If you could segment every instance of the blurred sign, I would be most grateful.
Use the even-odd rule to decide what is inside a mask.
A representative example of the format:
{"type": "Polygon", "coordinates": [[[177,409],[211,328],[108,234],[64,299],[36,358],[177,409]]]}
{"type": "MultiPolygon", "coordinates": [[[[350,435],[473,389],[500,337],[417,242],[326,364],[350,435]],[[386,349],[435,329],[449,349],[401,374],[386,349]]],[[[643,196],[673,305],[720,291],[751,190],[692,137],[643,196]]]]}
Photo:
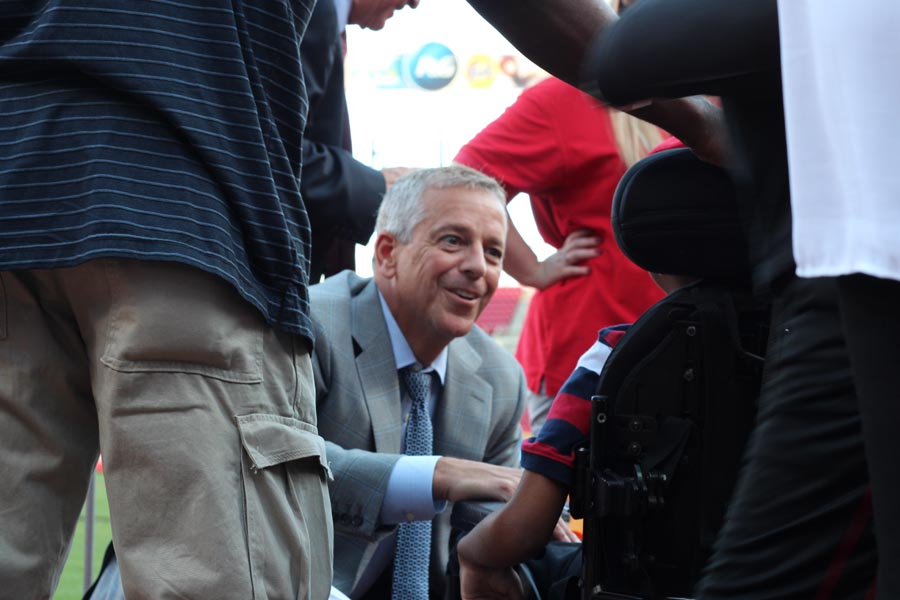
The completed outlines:
{"type": "Polygon", "coordinates": [[[455,78],[457,71],[457,61],[452,51],[445,45],[433,42],[425,45],[414,54],[409,61],[408,74],[413,83],[424,89],[434,91],[446,86],[455,78]]]}
{"type": "Polygon", "coordinates": [[[345,75],[354,154],[361,161],[376,168],[391,166],[434,166],[450,162],[460,147],[515,100],[523,89],[546,74],[522,55],[462,0],[426,0],[415,10],[399,10],[380,32],[348,27],[345,75]]]}
{"type": "MultiPolygon", "coordinates": [[[[348,27],[345,72],[354,157],[376,168],[397,166],[426,167],[449,164],[462,145],[513,103],[523,89],[546,75],[478,15],[465,0],[425,0],[414,10],[399,10],[381,31],[363,30],[357,27],[348,27]]],[[[541,260],[555,251],[543,242],[536,230],[527,199],[512,201],[509,206],[511,216],[520,232],[541,260]]],[[[371,275],[372,245],[357,247],[357,270],[371,275]]],[[[513,280],[501,285],[517,285],[513,280]]]]}

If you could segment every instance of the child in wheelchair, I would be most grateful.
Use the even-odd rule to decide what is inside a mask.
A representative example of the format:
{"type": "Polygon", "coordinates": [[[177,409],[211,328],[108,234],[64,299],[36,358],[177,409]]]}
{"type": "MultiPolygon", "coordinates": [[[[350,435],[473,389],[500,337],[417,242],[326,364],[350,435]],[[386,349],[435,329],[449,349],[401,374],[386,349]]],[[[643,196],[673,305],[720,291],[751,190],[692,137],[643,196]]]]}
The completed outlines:
{"type": "Polygon", "coordinates": [[[523,477],[512,499],[464,535],[457,545],[462,599],[531,598],[513,566],[541,555],[568,496],[572,495],[572,515],[585,517],[584,555],[578,592],[567,591],[562,597],[659,599],[690,594],[718,529],[735,479],[744,443],[752,425],[766,339],[767,305],[750,293],[746,250],[731,181],[722,170],[701,162],[687,149],[674,149],[649,156],[632,167],[619,184],[613,206],[613,230],[624,253],[652,275],[667,295],[632,324],[604,328],[556,397],[544,428],[523,446],[523,477]]]}
{"type": "MultiPolygon", "coordinates": [[[[575,481],[574,450],[588,441],[591,415],[590,399],[598,385],[601,371],[612,350],[631,324],[623,324],[605,328],[599,332],[598,339],[580,358],[575,369],[555,398],[546,422],[537,437],[523,443],[521,464],[525,471],[514,497],[500,509],[490,515],[461,540],[457,548],[461,572],[461,591],[463,600],[482,598],[501,598],[516,599],[524,597],[524,589],[517,573],[512,567],[538,555],[550,537],[575,481]]],[[[650,273],[651,277],[667,294],[696,280],[692,277],[667,274],[650,273]]]]}

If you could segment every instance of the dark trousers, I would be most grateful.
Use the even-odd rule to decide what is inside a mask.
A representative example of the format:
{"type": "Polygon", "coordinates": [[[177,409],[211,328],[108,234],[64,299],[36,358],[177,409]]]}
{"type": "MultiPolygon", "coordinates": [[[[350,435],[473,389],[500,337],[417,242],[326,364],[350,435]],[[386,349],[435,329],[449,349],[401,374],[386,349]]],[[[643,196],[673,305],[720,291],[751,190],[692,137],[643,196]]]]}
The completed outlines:
{"type": "Polygon", "coordinates": [[[878,573],[878,599],[900,598],[900,517],[900,479],[897,468],[898,444],[900,437],[900,282],[861,275],[839,277],[837,283],[845,334],[850,354],[851,365],[855,377],[868,463],[872,484],[875,523],[880,564],[885,565],[878,573]]]}
{"type": "MultiPolygon", "coordinates": [[[[625,104],[646,99],[705,94],[723,96],[736,146],[734,172],[745,193],[741,199],[757,284],[780,280],[775,292],[772,335],[757,425],[747,449],[741,475],[724,527],[698,590],[701,599],[861,599],[871,594],[876,562],[867,469],[859,411],[839,307],[836,283],[832,280],[798,280],[792,274],[787,168],[781,114],[766,115],[781,108],[777,7],[775,0],[643,0],[632,6],[596,47],[591,72],[603,97],[612,103],[625,104]]],[[[892,483],[888,454],[880,450],[882,464],[874,469],[876,495],[892,483]]],[[[886,448],[900,432],[881,423],[886,448]]],[[[876,502],[879,512],[896,511],[897,501],[876,502]]],[[[897,544],[897,529],[883,531],[888,544],[897,544]]]]}
{"type": "Polygon", "coordinates": [[[361,596],[360,600],[391,600],[392,592],[393,566],[391,565],[386,568],[382,572],[366,593],[361,596]]]}
{"type": "Polygon", "coordinates": [[[756,426],[745,454],[743,469],[719,539],[699,589],[698,598],[763,600],[779,598],[818,599],[864,599],[871,591],[877,564],[871,521],[871,504],[859,413],[838,304],[836,284],[833,279],[800,279],[791,277],[777,289],[773,306],[772,328],[756,426]]]}

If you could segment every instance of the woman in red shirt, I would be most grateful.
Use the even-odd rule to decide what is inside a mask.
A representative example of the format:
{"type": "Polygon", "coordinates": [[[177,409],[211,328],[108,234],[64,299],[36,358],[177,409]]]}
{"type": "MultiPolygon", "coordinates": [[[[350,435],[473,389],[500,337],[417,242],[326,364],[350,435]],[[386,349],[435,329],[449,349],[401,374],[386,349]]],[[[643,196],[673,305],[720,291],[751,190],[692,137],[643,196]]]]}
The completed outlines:
{"type": "Polygon", "coordinates": [[[659,130],[607,107],[558,79],[549,78],[523,92],[516,102],[461,149],[455,160],[498,179],[510,199],[522,191],[530,195],[533,213],[540,235],[559,251],[541,263],[512,227],[509,234],[504,269],[521,283],[538,289],[530,305],[515,355],[524,368],[529,389],[534,395],[529,403],[532,430],[536,433],[543,423],[552,400],[575,367],[578,357],[596,341],[597,331],[608,325],[633,321],[663,295],[646,274],[623,255],[616,244],[609,224],[613,193],[627,166],[641,158],[662,139],[659,130]]]}

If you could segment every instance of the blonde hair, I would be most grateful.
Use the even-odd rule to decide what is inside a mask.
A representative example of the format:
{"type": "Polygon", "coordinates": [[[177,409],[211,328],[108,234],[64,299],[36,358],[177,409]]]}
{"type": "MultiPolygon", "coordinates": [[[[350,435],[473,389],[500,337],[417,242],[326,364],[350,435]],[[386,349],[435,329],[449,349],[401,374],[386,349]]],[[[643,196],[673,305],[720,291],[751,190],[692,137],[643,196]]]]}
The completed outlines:
{"type": "Polygon", "coordinates": [[[608,107],[614,137],[621,157],[626,166],[629,167],[645,156],[663,140],[663,134],[658,127],[616,109],[608,107]]]}
{"type": "MultiPolygon", "coordinates": [[[[656,126],[608,106],[608,108],[615,140],[621,157],[627,167],[631,166],[646,155],[663,140],[663,133],[656,126]]],[[[617,13],[634,2],[630,0],[608,0],[610,7],[617,13]]]]}

